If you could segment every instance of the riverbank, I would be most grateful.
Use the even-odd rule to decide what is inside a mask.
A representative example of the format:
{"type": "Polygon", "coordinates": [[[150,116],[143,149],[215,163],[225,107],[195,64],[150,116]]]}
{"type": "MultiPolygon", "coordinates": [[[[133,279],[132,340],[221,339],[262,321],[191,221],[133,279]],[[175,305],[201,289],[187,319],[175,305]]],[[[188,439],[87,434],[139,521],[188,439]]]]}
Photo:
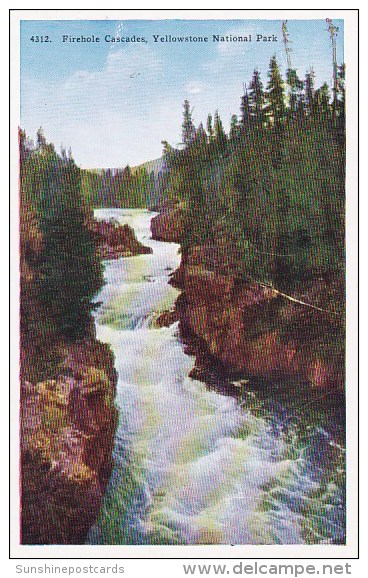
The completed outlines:
{"type": "MultiPolygon", "coordinates": [[[[344,388],[344,353],[340,348],[343,332],[343,313],[331,310],[331,300],[342,290],[337,279],[312,281],[304,286],[301,293],[288,295],[260,283],[241,280],[232,268],[230,259],[227,263],[223,258],[224,252],[219,243],[208,246],[195,246],[183,251],[180,268],[172,274],[171,283],[182,291],[177,307],[181,335],[196,356],[196,367],[192,375],[198,378],[206,373],[206,366],[216,363],[224,374],[271,380],[289,380],[309,383],[312,388],[342,392],[344,388]],[[330,347],[321,346],[321,340],[326,334],[330,335],[330,347]]],[[[152,220],[151,228],[154,239],[158,234],[161,241],[177,242],[183,228],[183,216],[177,212],[170,216],[167,209],[152,220]]]]}
{"type": "MultiPolygon", "coordinates": [[[[22,324],[21,328],[20,417],[21,478],[21,533],[20,540],[22,544],[84,544],[89,530],[100,510],[103,496],[113,468],[113,449],[118,416],[115,404],[117,378],[114,355],[109,345],[100,342],[96,337],[95,325],[92,317],[84,335],[74,339],[67,339],[59,333],[37,292],[37,284],[42,236],[32,219],[22,221],[21,284],[22,324]]],[[[91,228],[96,237],[99,259],[116,259],[133,255],[152,253],[151,249],[138,241],[132,228],[118,223],[93,220],[91,228]]]]}
{"type": "MultiPolygon", "coordinates": [[[[198,368],[201,339],[185,344],[175,316],[183,296],[167,282],[179,265],[178,244],[150,239],[150,214],[142,211],[112,209],[103,211],[104,218],[113,217],[132,226],[139,240],[153,249],[153,254],[107,263],[105,269],[106,284],[99,298],[103,303],[96,315],[97,336],[112,347],[119,376],[116,401],[120,416],[116,437],[114,471],[99,515],[88,536],[88,545],[114,545],[267,544],[342,543],[344,539],[342,453],[337,446],[335,433],[323,428],[319,395],[312,394],[312,407],[297,384],[281,394],[273,382],[269,405],[262,395],[250,391],[247,384],[238,379],[229,390],[229,380],[219,378],[217,384],[209,384],[208,375],[197,381],[194,373],[198,368]],[[313,410],[304,422],[300,413],[302,403],[313,410]],[[193,353],[198,356],[195,367],[193,353]]],[[[220,369],[210,357],[206,345],[206,358],[210,363],[210,369],[220,369]]],[[[261,391],[267,384],[260,379],[261,391]]]]}
{"type": "MultiPolygon", "coordinates": [[[[96,518],[101,505],[101,500],[112,471],[112,453],[117,420],[117,411],[114,405],[116,382],[116,372],[114,368],[114,357],[109,347],[90,337],[73,344],[64,342],[54,343],[52,360],[58,359],[58,369],[51,373],[53,377],[36,382],[22,380],[20,401],[21,419],[21,472],[22,494],[21,517],[21,544],[84,544],[89,529],[96,518]]],[[[27,345],[23,348],[24,354],[32,353],[27,345]]]]}
{"type": "Polygon", "coordinates": [[[129,257],[141,254],[148,254],[152,253],[152,249],[144,245],[138,241],[135,235],[134,229],[127,224],[120,225],[116,220],[107,221],[94,219],[91,226],[92,230],[96,237],[99,257],[104,260],[117,259],[123,257],[129,257]]]}

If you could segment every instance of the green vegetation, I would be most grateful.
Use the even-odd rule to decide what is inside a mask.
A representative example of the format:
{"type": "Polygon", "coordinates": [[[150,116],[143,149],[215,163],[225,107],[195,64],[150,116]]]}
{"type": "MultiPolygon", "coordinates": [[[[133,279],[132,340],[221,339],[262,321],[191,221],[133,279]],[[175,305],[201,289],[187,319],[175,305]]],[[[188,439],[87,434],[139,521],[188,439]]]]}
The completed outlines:
{"type": "Polygon", "coordinates": [[[82,194],[88,205],[94,208],[124,207],[135,208],[145,208],[151,203],[151,195],[154,184],[152,173],[149,174],[144,166],[134,168],[133,170],[128,164],[124,169],[90,170],[82,170],[82,194]]]}
{"type": "Polygon", "coordinates": [[[338,89],[331,100],[327,84],[315,90],[312,73],[307,74],[304,82],[299,79],[295,70],[288,70],[284,82],[275,57],[271,57],[266,88],[262,83],[259,71],[255,70],[249,85],[241,99],[240,116],[232,115],[230,133],[226,135],[218,112],[207,117],[206,131],[201,123],[196,129],[193,122],[189,102],[185,100],[182,129],[182,147],[174,148],[164,141],[164,172],[160,182],[161,196],[171,202],[176,201],[185,207],[186,225],[181,242],[184,252],[195,245],[212,246],[223,259],[241,279],[257,281],[271,285],[282,291],[300,290],[302,286],[316,279],[327,281],[337,277],[344,285],[345,153],[345,112],[344,67],[339,67],[338,89]]]}
{"type": "Polygon", "coordinates": [[[38,131],[36,147],[28,139],[23,131],[19,132],[20,155],[20,217],[21,239],[21,321],[22,337],[46,342],[53,333],[68,340],[84,337],[90,326],[94,296],[103,284],[102,261],[97,257],[95,239],[91,229],[92,213],[86,206],[81,189],[82,175],[71,156],[64,151],[59,155],[52,144],[48,144],[41,129],[38,131]]]}

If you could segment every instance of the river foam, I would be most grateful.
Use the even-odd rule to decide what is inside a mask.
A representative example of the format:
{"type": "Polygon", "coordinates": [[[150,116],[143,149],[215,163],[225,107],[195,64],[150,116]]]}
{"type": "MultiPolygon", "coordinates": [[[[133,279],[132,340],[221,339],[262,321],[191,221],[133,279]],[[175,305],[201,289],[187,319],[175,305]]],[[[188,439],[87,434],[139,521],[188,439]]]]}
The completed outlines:
{"type": "Polygon", "coordinates": [[[155,241],[150,238],[150,221],[154,214],[146,211],[109,209],[96,212],[98,218],[114,218],[133,227],[139,240],[153,249],[153,253],[107,262],[105,266],[106,284],[97,299],[103,303],[96,315],[97,338],[110,344],[114,352],[118,374],[117,406],[120,415],[115,447],[115,466],[99,518],[89,534],[89,544],[283,544],[326,543],[334,536],[343,536],[342,508],[338,490],[330,487],[331,498],[328,494],[328,484],[315,477],[306,459],[305,448],[292,441],[281,428],[275,428],[273,421],[244,408],[235,398],[211,391],[202,383],[187,377],[194,364],[194,359],[185,354],[179,338],[177,322],[167,328],[155,328],[150,321],[159,312],[171,308],[179,292],[168,284],[168,274],[180,264],[179,245],[155,241]],[[325,515],[328,509],[331,513],[328,521],[325,515]]]}

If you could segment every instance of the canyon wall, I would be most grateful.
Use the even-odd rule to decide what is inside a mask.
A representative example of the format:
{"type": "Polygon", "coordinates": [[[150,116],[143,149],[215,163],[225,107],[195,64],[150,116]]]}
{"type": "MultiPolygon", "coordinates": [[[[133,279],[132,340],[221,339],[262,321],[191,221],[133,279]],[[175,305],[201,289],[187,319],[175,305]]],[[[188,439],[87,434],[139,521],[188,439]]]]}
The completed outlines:
{"type": "MultiPolygon", "coordinates": [[[[313,282],[304,287],[303,296],[288,296],[262,284],[243,280],[227,266],[219,256],[218,245],[206,246],[189,247],[183,254],[180,267],[172,276],[171,283],[182,290],[177,306],[177,313],[180,323],[181,334],[185,341],[194,344],[193,351],[197,356],[198,366],[205,361],[206,356],[214,362],[218,362],[226,373],[264,379],[297,380],[310,383],[312,387],[338,389],[343,391],[345,378],[344,371],[344,356],[339,347],[343,321],[337,313],[329,309],[329,296],[334,289],[334,280],[313,282]],[[330,336],[331,347],[322,346],[320,340],[327,332],[330,336]]],[[[152,219],[152,237],[171,242],[178,242],[183,228],[183,216],[177,212],[170,215],[166,211],[152,219]]]]}

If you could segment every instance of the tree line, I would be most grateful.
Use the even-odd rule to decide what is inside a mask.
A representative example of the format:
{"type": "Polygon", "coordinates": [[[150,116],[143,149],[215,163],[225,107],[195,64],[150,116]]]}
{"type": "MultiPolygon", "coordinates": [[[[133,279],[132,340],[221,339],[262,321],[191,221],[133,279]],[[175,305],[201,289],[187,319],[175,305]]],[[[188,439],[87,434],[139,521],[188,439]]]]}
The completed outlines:
{"type": "Polygon", "coordinates": [[[213,246],[227,264],[243,279],[255,279],[283,290],[290,290],[312,280],[344,275],[345,169],[345,65],[338,66],[336,89],[331,96],[327,83],[316,89],[312,69],[302,81],[294,69],[287,70],[284,81],[274,55],[270,61],[266,86],[262,81],[260,73],[256,68],[240,100],[240,114],[231,116],[230,131],[226,133],[218,112],[207,117],[206,127],[201,123],[195,127],[189,101],[183,102],[182,145],[175,148],[163,141],[164,170],[160,181],[161,197],[180,203],[186,216],[182,245],[184,254],[193,245],[213,246]]]}
{"type": "Polygon", "coordinates": [[[54,334],[69,340],[74,340],[85,336],[89,330],[92,318],[91,313],[94,308],[93,298],[103,284],[103,272],[101,259],[97,255],[97,243],[91,225],[93,214],[84,197],[82,189],[82,172],[75,163],[70,153],[63,150],[58,155],[53,144],[47,142],[41,128],[35,144],[28,138],[23,130],[19,130],[20,168],[20,238],[21,260],[21,338],[37,341],[48,339],[54,334]]]}
{"type": "Polygon", "coordinates": [[[152,174],[148,172],[144,166],[132,168],[128,165],[123,168],[115,169],[91,170],[82,170],[82,192],[88,204],[95,208],[123,207],[136,208],[144,208],[150,205],[151,199],[151,195],[154,185],[154,180],[152,174]]]}

